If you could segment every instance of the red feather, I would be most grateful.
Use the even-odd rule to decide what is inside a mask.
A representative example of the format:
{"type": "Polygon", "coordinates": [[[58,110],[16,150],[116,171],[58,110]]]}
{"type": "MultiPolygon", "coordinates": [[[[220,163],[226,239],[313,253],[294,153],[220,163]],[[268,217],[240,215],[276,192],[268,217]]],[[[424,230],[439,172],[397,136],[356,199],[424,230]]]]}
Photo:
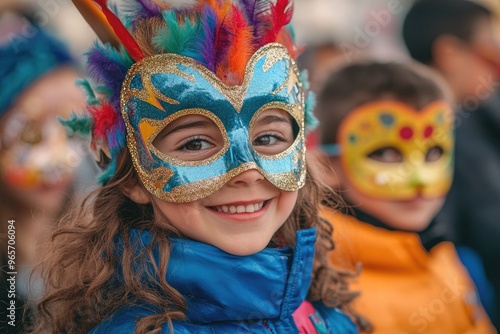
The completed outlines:
{"type": "Polygon", "coordinates": [[[278,41],[276,40],[283,27],[290,23],[292,18],[293,12],[293,3],[289,0],[277,0],[276,4],[270,4],[270,13],[265,16],[269,24],[268,28],[262,37],[262,45],[278,41]]]}
{"type": "Polygon", "coordinates": [[[283,45],[288,51],[292,59],[297,59],[297,57],[300,53],[300,52],[294,44],[293,41],[290,31],[287,29],[282,29],[280,33],[278,35],[276,41],[277,42],[283,45]]]}
{"type": "Polygon", "coordinates": [[[118,114],[113,107],[108,103],[104,102],[99,106],[88,106],[87,109],[92,116],[94,120],[93,137],[107,142],[107,133],[115,127],[118,121],[118,114]]]}
{"type": "Polygon", "coordinates": [[[134,39],[130,33],[115,14],[108,8],[107,4],[107,0],[92,0],[99,5],[106,18],[127,51],[130,55],[136,62],[144,58],[144,54],[142,50],[134,39]]]}
{"type": "Polygon", "coordinates": [[[246,66],[254,50],[253,43],[253,29],[249,24],[245,16],[237,7],[233,5],[226,21],[229,24],[225,27],[229,33],[229,46],[226,55],[226,59],[222,62],[221,67],[217,68],[217,73],[231,73],[228,84],[241,84],[244,77],[246,66]]]}

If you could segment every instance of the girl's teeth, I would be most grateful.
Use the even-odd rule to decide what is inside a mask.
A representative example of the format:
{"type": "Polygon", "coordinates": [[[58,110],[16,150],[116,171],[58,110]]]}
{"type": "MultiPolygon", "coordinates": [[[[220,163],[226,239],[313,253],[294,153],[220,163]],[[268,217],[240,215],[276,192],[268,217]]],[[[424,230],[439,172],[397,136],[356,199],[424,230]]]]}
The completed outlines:
{"type": "Polygon", "coordinates": [[[217,212],[232,213],[251,213],[260,210],[263,206],[264,202],[260,203],[251,204],[244,206],[246,205],[242,205],[234,206],[235,205],[228,206],[224,206],[216,207],[217,212]]]}

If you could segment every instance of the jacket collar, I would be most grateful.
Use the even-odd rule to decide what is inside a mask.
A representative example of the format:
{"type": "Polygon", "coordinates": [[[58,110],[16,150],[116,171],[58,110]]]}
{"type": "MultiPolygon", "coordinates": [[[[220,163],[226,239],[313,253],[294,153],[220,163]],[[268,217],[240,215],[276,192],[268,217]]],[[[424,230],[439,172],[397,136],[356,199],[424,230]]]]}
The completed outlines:
{"type": "MultiPolygon", "coordinates": [[[[295,248],[267,248],[258,253],[247,256],[237,256],[229,254],[211,245],[184,238],[171,238],[171,251],[166,277],[169,284],[185,297],[187,304],[187,321],[201,324],[219,321],[233,321],[282,318],[289,317],[305,299],[311,284],[316,234],[315,228],[297,231],[295,248]]],[[[142,245],[150,245],[151,233],[144,231],[135,231],[140,237],[142,245]]]]}
{"type": "Polygon", "coordinates": [[[446,228],[443,224],[439,224],[437,220],[433,219],[427,227],[423,230],[419,232],[414,232],[395,229],[379,219],[367,213],[352,205],[347,213],[360,221],[364,222],[379,228],[385,229],[391,231],[397,231],[411,233],[415,233],[419,237],[423,247],[428,251],[438,244],[446,240],[446,233],[445,228],[446,228]]]}

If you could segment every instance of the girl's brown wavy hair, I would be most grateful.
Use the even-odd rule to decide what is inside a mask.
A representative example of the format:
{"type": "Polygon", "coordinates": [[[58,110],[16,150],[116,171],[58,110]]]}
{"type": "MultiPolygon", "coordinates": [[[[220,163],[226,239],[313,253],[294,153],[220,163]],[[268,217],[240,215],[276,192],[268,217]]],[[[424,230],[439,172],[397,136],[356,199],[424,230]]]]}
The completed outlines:
{"type": "MultiPolygon", "coordinates": [[[[38,322],[32,332],[73,333],[86,333],[109,317],[121,307],[141,303],[151,305],[164,312],[141,318],[136,325],[136,333],[160,333],[162,324],[168,323],[172,330],[172,321],[185,319],[186,307],[184,297],[165,281],[169,255],[169,235],[178,234],[173,228],[162,224],[155,224],[154,209],[151,205],[138,205],[122,194],[122,186],[139,182],[127,150],[120,158],[115,176],[109,183],[86,197],[82,204],[64,217],[53,235],[49,251],[40,267],[41,273],[46,280],[47,288],[46,294],[38,306],[38,322]],[[153,239],[150,247],[139,256],[134,246],[127,242],[131,228],[151,231],[153,239]],[[154,265],[156,275],[149,274],[147,284],[139,277],[144,277],[133,264],[140,263],[156,263],[152,251],[153,244],[162,250],[159,265],[154,265]],[[122,236],[125,241],[123,252],[118,256],[115,248],[117,236],[122,236]],[[116,279],[120,266],[122,270],[122,283],[118,284],[116,279]]],[[[322,202],[331,197],[329,190],[320,180],[312,160],[308,156],[308,171],[306,185],[300,190],[297,203],[291,215],[271,240],[271,245],[288,245],[294,248],[296,230],[316,226],[317,236],[313,280],[308,296],[309,301],[322,300],[326,306],[343,308],[363,329],[364,321],[348,305],[357,294],[348,290],[347,281],[351,274],[337,271],[328,262],[327,253],[333,250],[332,225],[321,218],[322,202]]]]}

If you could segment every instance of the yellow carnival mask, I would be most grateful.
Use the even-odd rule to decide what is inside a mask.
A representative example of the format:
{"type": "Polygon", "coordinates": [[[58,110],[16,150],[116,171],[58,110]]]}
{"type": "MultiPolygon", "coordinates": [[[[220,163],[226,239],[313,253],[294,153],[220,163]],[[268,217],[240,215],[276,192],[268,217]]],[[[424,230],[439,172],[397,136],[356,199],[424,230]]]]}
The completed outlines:
{"type": "Polygon", "coordinates": [[[436,102],[419,111],[401,103],[390,101],[381,101],[363,105],[357,108],[344,119],[340,126],[337,138],[340,151],[340,158],[343,170],[349,180],[359,191],[369,196],[393,200],[402,200],[411,199],[419,195],[428,198],[445,196],[452,182],[454,137],[450,105],[442,101],[436,102]]]}

